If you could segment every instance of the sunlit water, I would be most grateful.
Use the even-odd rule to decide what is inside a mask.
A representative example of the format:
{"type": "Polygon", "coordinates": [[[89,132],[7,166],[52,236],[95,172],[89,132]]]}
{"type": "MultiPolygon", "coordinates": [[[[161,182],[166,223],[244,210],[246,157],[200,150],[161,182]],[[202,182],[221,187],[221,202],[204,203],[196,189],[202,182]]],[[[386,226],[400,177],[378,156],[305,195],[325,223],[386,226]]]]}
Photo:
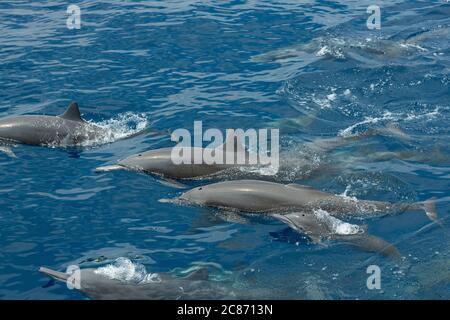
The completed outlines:
{"type": "MultiPolygon", "coordinates": [[[[142,281],[159,272],[181,272],[203,264],[236,281],[265,293],[265,298],[315,299],[330,298],[361,299],[450,298],[449,203],[450,51],[450,4],[445,1],[379,1],[382,13],[382,30],[368,30],[366,9],[373,1],[180,1],[149,2],[81,1],[82,19],[81,30],[66,29],[66,2],[56,0],[51,2],[7,1],[0,2],[0,117],[24,114],[60,114],[72,99],[79,102],[84,119],[105,126],[109,135],[80,149],[34,147],[18,145],[11,148],[17,158],[0,151],[0,297],[4,299],[83,299],[83,295],[51,282],[37,271],[42,264],[61,271],[71,264],[94,268],[125,280],[142,281]],[[332,193],[362,199],[398,201],[422,201],[436,196],[438,213],[443,220],[442,228],[433,224],[420,212],[347,223],[367,224],[369,232],[395,244],[405,259],[403,264],[335,242],[314,245],[282,223],[269,219],[216,219],[212,210],[157,200],[177,197],[181,191],[150,176],[123,171],[96,174],[93,169],[137,152],[173,145],[165,132],[180,128],[192,129],[194,119],[204,121],[204,127],[233,128],[280,127],[283,170],[276,178],[280,181],[307,184],[332,193]],[[319,137],[346,136],[394,124],[399,133],[367,138],[324,154],[307,151],[301,144],[319,137]],[[382,268],[381,290],[368,290],[366,268],[373,263],[382,268]],[[162,134],[145,134],[123,139],[150,125],[162,134]]],[[[203,184],[201,180],[183,182],[191,187],[203,184]]]]}

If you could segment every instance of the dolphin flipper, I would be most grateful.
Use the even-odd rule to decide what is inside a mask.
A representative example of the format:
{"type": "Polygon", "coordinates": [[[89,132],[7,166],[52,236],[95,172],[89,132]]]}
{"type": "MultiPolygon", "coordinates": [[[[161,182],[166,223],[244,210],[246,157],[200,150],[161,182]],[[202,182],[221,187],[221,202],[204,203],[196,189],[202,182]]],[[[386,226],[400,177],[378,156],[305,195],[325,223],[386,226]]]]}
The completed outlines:
{"type": "Polygon", "coordinates": [[[11,158],[17,158],[17,157],[10,147],[2,146],[0,146],[0,152],[4,153],[11,158]]]}
{"type": "Polygon", "coordinates": [[[322,223],[315,217],[314,213],[291,213],[287,214],[272,214],[271,216],[285,223],[290,227],[298,232],[303,234],[307,236],[314,244],[322,244],[322,238],[329,236],[327,227],[322,223]]]}
{"type": "Polygon", "coordinates": [[[182,183],[170,178],[165,177],[161,177],[158,181],[160,184],[174,188],[180,189],[184,189],[188,188],[188,186],[182,183]]]}

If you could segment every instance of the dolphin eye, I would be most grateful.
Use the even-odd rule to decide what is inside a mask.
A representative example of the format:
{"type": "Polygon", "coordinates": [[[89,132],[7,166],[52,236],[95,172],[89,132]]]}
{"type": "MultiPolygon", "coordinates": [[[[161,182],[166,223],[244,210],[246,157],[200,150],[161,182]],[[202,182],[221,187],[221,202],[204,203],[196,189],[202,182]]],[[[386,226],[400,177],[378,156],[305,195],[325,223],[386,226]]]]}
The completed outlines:
{"type": "Polygon", "coordinates": [[[199,188],[198,189],[198,190],[202,190],[202,187],[201,187],[199,188]]]}
{"type": "Polygon", "coordinates": [[[305,215],[306,214],[302,214],[303,218],[305,215]]]}
{"type": "Polygon", "coordinates": [[[139,157],[143,155],[142,154],[138,154],[139,157]]]}

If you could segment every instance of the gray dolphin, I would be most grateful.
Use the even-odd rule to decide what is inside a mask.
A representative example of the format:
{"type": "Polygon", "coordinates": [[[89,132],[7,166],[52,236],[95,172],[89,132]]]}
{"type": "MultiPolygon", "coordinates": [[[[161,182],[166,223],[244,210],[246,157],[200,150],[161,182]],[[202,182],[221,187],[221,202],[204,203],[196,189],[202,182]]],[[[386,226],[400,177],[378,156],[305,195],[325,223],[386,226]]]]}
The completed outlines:
{"type": "MultiPolygon", "coordinates": [[[[240,290],[233,287],[231,281],[214,281],[209,279],[207,268],[202,268],[195,271],[184,277],[178,277],[165,273],[156,274],[151,280],[143,283],[131,283],[116,279],[112,279],[105,275],[97,272],[97,269],[88,268],[86,269],[81,269],[79,274],[80,286],[79,291],[90,298],[102,300],[125,300],[129,299],[136,300],[153,300],[206,299],[246,299],[256,298],[261,293],[256,290],[240,290]]],[[[56,271],[42,266],[39,271],[54,279],[66,282],[70,279],[71,274],[56,271]]]]}
{"type": "MultiPolygon", "coordinates": [[[[132,155],[120,161],[115,165],[97,167],[95,171],[99,172],[117,170],[125,170],[140,171],[153,174],[158,174],[167,177],[185,179],[213,174],[231,167],[231,165],[221,164],[210,164],[210,165],[203,163],[200,164],[188,163],[175,164],[172,160],[171,155],[173,148],[164,148],[152,150],[132,155]]],[[[198,148],[190,148],[191,154],[198,148]]]]}
{"type": "Polygon", "coordinates": [[[330,194],[305,185],[291,184],[286,185],[272,182],[256,180],[235,180],[215,183],[192,189],[182,194],[179,199],[197,204],[208,206],[235,209],[246,212],[262,212],[266,213],[284,211],[314,212],[314,210],[322,209],[337,217],[356,217],[367,218],[413,210],[423,210],[431,220],[438,220],[433,199],[424,202],[410,203],[395,203],[367,200],[357,200],[352,198],[330,194]]]}
{"type": "Polygon", "coordinates": [[[33,145],[70,146],[78,145],[84,141],[94,139],[102,133],[103,129],[97,125],[84,121],[81,117],[77,102],[72,102],[64,113],[58,116],[38,115],[24,115],[4,118],[0,120],[0,140],[8,142],[14,142],[33,145]]]}
{"type": "Polygon", "coordinates": [[[233,135],[228,137],[226,142],[213,150],[206,148],[200,148],[196,147],[186,148],[184,150],[189,156],[190,160],[185,163],[174,163],[172,157],[173,147],[152,150],[132,155],[120,161],[115,165],[111,165],[98,167],[94,170],[100,172],[116,170],[125,170],[140,171],[152,174],[160,175],[169,178],[185,179],[206,176],[214,174],[230,168],[239,167],[249,165],[250,153],[244,147],[240,140],[233,135]],[[194,153],[199,151],[202,155],[205,150],[221,155],[220,159],[225,159],[230,152],[232,159],[237,159],[238,154],[242,154],[245,163],[240,164],[235,161],[231,164],[224,163],[214,163],[210,164],[206,163],[202,156],[202,162],[198,164],[194,162],[194,153]],[[230,146],[234,146],[232,150],[227,150],[227,144],[232,139],[230,146]]]}
{"type": "MultiPolygon", "coordinates": [[[[225,143],[212,150],[208,148],[196,148],[198,147],[185,148],[185,152],[189,155],[190,160],[185,163],[177,164],[172,161],[172,157],[173,147],[162,148],[131,155],[125,159],[119,160],[117,164],[97,167],[94,171],[101,172],[120,170],[126,170],[139,171],[162,176],[166,178],[187,179],[210,176],[232,169],[259,168],[263,166],[260,162],[258,154],[253,154],[245,149],[244,145],[240,138],[230,134],[225,143]],[[198,164],[194,163],[194,154],[198,151],[201,153],[208,151],[212,153],[218,154],[220,159],[224,159],[231,153],[231,158],[236,160],[238,156],[245,160],[241,163],[236,162],[229,164],[224,162],[223,164],[215,163],[211,164],[205,163],[203,157],[201,163],[198,164]],[[256,164],[249,161],[251,159],[256,159],[256,164]],[[227,146],[233,146],[232,150],[227,150],[227,146]]],[[[381,130],[373,129],[356,135],[345,137],[340,136],[328,138],[319,138],[312,141],[305,142],[304,146],[311,150],[310,154],[315,153],[324,153],[334,148],[368,137],[385,133],[381,130]]],[[[296,159],[293,161],[286,161],[281,160],[281,166],[280,171],[290,170],[288,167],[294,162],[294,167],[306,169],[301,171],[313,171],[312,158],[309,154],[302,159],[296,159]]],[[[235,176],[246,177],[252,176],[251,171],[241,170],[238,173],[229,171],[235,176]]],[[[270,179],[269,174],[265,178],[270,179]]],[[[277,178],[276,174],[273,178],[277,178]]]]}

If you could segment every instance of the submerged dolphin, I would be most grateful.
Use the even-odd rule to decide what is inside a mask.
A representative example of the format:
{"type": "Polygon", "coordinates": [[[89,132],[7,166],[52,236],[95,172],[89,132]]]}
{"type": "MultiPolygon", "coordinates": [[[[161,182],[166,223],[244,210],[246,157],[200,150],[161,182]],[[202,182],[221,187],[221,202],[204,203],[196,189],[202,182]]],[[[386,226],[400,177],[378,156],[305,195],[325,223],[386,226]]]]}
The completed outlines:
{"type": "Polygon", "coordinates": [[[72,146],[77,145],[87,140],[91,140],[102,134],[103,129],[96,125],[85,121],[81,118],[79,109],[76,102],[72,102],[64,113],[58,116],[38,115],[24,115],[4,118],[0,120],[0,140],[8,142],[14,142],[33,145],[72,146]]]}
{"type": "Polygon", "coordinates": [[[332,240],[341,242],[355,246],[364,251],[381,253],[383,255],[399,260],[401,256],[397,249],[391,244],[380,238],[367,233],[367,228],[351,224],[346,223],[338,219],[328,215],[325,211],[321,212],[320,211],[312,214],[296,212],[285,214],[273,214],[272,216],[285,223],[298,232],[307,236],[314,244],[321,244],[323,240],[332,240]]]}
{"type": "MultiPolygon", "coordinates": [[[[206,299],[255,299],[259,295],[258,291],[240,290],[232,287],[232,283],[228,281],[214,281],[209,279],[208,270],[204,268],[199,269],[191,273],[185,277],[178,277],[165,273],[161,273],[157,274],[148,281],[141,283],[132,283],[121,280],[111,278],[101,273],[96,269],[86,268],[88,269],[81,269],[79,274],[80,286],[78,290],[90,298],[102,300],[125,300],[129,299],[136,300],[153,300],[206,299]]],[[[70,279],[71,274],[56,271],[42,266],[39,271],[54,279],[66,282],[70,279]]]]}
{"type": "Polygon", "coordinates": [[[414,35],[404,40],[372,38],[360,39],[355,39],[344,37],[334,37],[328,36],[315,38],[307,43],[293,45],[283,48],[278,49],[252,57],[252,60],[256,62],[279,62],[284,60],[302,58],[306,63],[310,63],[324,57],[332,57],[338,59],[344,59],[349,57],[362,62],[368,63],[371,59],[393,59],[404,58],[417,52],[425,52],[429,50],[420,45],[430,39],[448,36],[450,28],[447,27],[437,28],[438,29],[423,32],[417,35],[414,35]]]}
{"type": "Polygon", "coordinates": [[[438,220],[433,200],[415,203],[394,203],[366,200],[357,200],[349,197],[339,196],[317,190],[311,187],[295,184],[286,185],[272,182],[255,180],[236,180],[216,183],[192,189],[182,194],[179,199],[196,204],[215,207],[236,209],[245,212],[261,212],[298,211],[310,213],[320,209],[329,212],[332,216],[341,217],[357,217],[366,218],[402,212],[410,210],[423,210],[431,220],[438,220]]]}

